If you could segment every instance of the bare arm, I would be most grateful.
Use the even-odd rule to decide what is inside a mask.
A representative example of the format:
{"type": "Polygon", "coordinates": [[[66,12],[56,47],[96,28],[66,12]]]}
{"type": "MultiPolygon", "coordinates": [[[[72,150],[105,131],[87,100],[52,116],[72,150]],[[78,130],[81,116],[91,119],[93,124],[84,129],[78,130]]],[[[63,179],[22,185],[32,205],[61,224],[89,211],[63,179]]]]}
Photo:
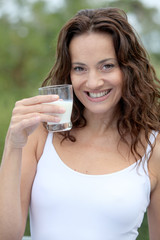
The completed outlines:
{"type": "Polygon", "coordinates": [[[160,182],[158,182],[156,188],[152,194],[151,197],[151,202],[148,211],[148,216],[149,230],[150,240],[159,240],[160,238],[160,182]]]}
{"type": "Polygon", "coordinates": [[[28,212],[28,207],[30,199],[30,193],[32,185],[36,170],[37,158],[36,154],[37,142],[35,138],[37,126],[42,122],[51,121],[58,121],[55,116],[51,116],[45,113],[52,112],[56,113],[60,112],[56,105],[55,107],[41,103],[46,102],[54,101],[56,99],[52,96],[39,96],[28,99],[25,99],[16,103],[15,107],[13,111],[12,117],[9,129],[7,134],[2,162],[0,170],[0,239],[11,240],[19,240],[22,238],[25,227],[26,220],[28,212]]]}
{"type": "Polygon", "coordinates": [[[160,238],[160,139],[158,136],[158,141],[155,148],[153,155],[153,157],[151,160],[150,168],[151,166],[154,182],[154,187],[151,193],[151,199],[150,204],[148,210],[148,216],[149,232],[150,240],[159,240],[160,238]]]}
{"type": "Polygon", "coordinates": [[[0,171],[0,239],[20,239],[20,232],[22,220],[20,197],[20,190],[19,186],[20,180],[20,174],[21,164],[22,150],[20,149],[12,149],[6,146],[5,152],[3,158],[3,162],[0,171]],[[4,164],[4,160],[5,158],[6,162],[4,164]],[[10,228],[10,233],[9,231],[10,228]]]}

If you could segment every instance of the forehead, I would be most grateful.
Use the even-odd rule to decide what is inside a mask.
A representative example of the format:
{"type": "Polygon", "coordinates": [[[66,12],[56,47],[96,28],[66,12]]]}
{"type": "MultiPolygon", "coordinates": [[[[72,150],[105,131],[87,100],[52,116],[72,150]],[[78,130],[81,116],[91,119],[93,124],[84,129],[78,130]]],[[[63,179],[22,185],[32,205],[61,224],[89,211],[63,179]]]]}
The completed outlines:
{"type": "Polygon", "coordinates": [[[114,47],[112,37],[110,34],[104,33],[96,33],[92,32],[90,33],[84,33],[84,34],[73,37],[73,38],[70,43],[69,47],[69,51],[71,58],[72,61],[79,60],[83,61],[84,60],[90,60],[90,61],[94,59],[100,60],[104,58],[116,58],[115,50],[114,47]]]}

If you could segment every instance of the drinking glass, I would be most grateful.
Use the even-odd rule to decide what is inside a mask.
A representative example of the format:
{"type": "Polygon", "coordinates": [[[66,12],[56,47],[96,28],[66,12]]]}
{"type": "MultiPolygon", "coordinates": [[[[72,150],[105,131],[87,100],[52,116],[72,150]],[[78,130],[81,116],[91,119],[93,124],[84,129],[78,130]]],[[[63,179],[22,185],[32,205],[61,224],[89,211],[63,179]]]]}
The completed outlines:
{"type": "Polygon", "coordinates": [[[67,131],[71,129],[72,127],[71,116],[73,104],[73,94],[72,85],[68,84],[65,84],[61,85],[57,85],[47,86],[39,88],[39,94],[42,95],[49,95],[54,94],[59,96],[59,99],[56,101],[54,101],[46,104],[52,104],[61,106],[65,108],[65,113],[61,114],[52,114],[55,115],[61,118],[60,122],[56,123],[52,122],[47,122],[46,129],[47,127],[48,131],[54,132],[67,131]]]}

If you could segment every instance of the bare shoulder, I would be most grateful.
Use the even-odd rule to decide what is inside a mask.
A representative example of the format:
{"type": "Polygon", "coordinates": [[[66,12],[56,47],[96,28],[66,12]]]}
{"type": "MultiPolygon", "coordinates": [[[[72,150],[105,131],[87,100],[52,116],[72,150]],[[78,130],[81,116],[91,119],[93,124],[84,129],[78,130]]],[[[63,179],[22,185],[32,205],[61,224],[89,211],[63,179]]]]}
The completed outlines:
{"type": "Polygon", "coordinates": [[[36,152],[36,156],[37,162],[38,162],[43,152],[44,147],[48,134],[48,132],[43,125],[44,124],[40,124],[36,131],[35,132],[34,136],[32,136],[32,138],[36,138],[36,145],[37,143],[36,152]]]}
{"type": "Polygon", "coordinates": [[[155,146],[153,150],[153,154],[151,160],[152,158],[151,162],[152,161],[159,174],[160,174],[160,170],[159,172],[160,168],[160,133],[159,133],[156,138],[155,146]]]}
{"type": "Polygon", "coordinates": [[[48,133],[46,129],[44,128],[43,124],[40,124],[34,132],[29,136],[27,144],[24,148],[25,155],[32,155],[30,154],[34,155],[35,158],[37,162],[38,162],[43,152],[43,150],[46,140],[48,133]]]}
{"type": "Polygon", "coordinates": [[[155,180],[155,188],[158,182],[160,183],[160,134],[158,134],[158,136],[156,138],[155,145],[153,151],[153,153],[149,162],[149,168],[150,172],[153,176],[155,180]]]}
{"type": "Polygon", "coordinates": [[[22,158],[22,175],[30,173],[29,175],[33,177],[33,179],[36,172],[37,164],[43,152],[43,150],[47,136],[47,132],[41,123],[37,128],[28,138],[27,144],[26,145],[23,149],[22,158]]]}

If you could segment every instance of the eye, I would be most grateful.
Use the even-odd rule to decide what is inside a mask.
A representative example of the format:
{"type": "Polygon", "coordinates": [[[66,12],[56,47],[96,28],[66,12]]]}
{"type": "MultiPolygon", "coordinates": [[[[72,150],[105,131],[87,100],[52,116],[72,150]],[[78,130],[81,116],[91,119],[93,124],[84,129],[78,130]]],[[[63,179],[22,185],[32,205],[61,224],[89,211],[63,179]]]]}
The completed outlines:
{"type": "Polygon", "coordinates": [[[86,68],[82,66],[73,66],[72,68],[72,72],[76,73],[77,74],[82,74],[87,72],[87,68],[86,68]]]}
{"type": "Polygon", "coordinates": [[[114,64],[110,63],[106,64],[103,64],[100,69],[102,70],[100,71],[108,71],[114,68],[116,66],[114,64]]]}
{"type": "Polygon", "coordinates": [[[84,68],[79,66],[77,66],[72,69],[76,72],[80,72],[84,71],[84,68]]]}

